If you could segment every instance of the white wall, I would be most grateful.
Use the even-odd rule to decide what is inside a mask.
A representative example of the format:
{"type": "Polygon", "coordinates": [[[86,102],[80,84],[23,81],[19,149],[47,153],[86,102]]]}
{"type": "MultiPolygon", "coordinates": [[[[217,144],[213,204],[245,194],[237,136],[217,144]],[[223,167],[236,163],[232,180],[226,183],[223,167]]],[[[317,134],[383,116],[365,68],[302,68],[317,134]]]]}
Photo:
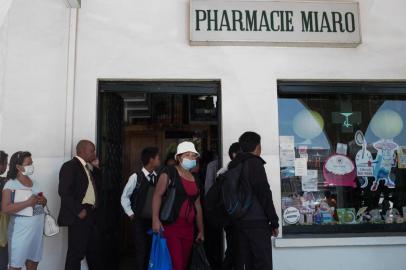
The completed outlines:
{"type": "MultiPolygon", "coordinates": [[[[262,134],[264,156],[268,163],[267,168],[277,207],[280,208],[280,195],[278,149],[278,130],[276,80],[281,78],[304,79],[406,79],[406,17],[404,13],[406,2],[399,0],[382,1],[366,0],[360,1],[363,44],[354,49],[320,48],[235,47],[191,47],[188,42],[188,0],[163,1],[101,0],[82,1],[82,7],[79,13],[78,48],[74,134],[75,139],[83,137],[95,138],[96,112],[96,79],[102,78],[155,79],[221,79],[223,99],[223,149],[226,154],[229,146],[243,131],[254,130],[262,134]]],[[[371,269],[383,269],[385,261],[386,268],[398,268],[405,265],[404,246],[381,247],[309,248],[275,249],[274,257],[275,269],[357,269],[367,265],[371,269]]]]}
{"type": "MultiPolygon", "coordinates": [[[[68,42],[69,12],[63,1],[49,0],[34,1],[26,0],[14,0],[9,12],[0,30],[0,69],[3,76],[0,76],[0,148],[11,154],[20,150],[29,150],[33,155],[35,170],[35,178],[39,183],[48,199],[50,209],[54,214],[58,213],[60,200],[57,194],[58,174],[60,166],[64,160],[66,89],[67,50],[68,42]]],[[[40,269],[63,269],[66,248],[67,236],[64,229],[63,233],[54,238],[45,238],[44,258],[40,265],[40,269]]]]}
{"type": "MultiPolygon", "coordinates": [[[[188,0],[159,1],[155,0],[84,0],[78,16],[77,59],[74,104],[73,137],[74,142],[82,138],[96,139],[96,108],[97,78],[158,79],[221,79],[223,99],[223,145],[225,154],[230,143],[234,142],[243,131],[254,130],[262,134],[264,156],[268,163],[267,168],[277,207],[280,208],[280,192],[278,150],[278,130],[276,80],[281,78],[304,79],[406,79],[406,17],[404,13],[406,2],[402,0],[388,0],[384,1],[366,0],[360,1],[363,44],[354,49],[322,48],[234,47],[191,47],[188,42],[188,0]]],[[[0,30],[0,63],[5,71],[0,80],[0,147],[10,153],[22,149],[28,149],[33,152],[37,170],[36,174],[50,200],[53,211],[59,208],[59,200],[56,195],[58,170],[65,157],[66,82],[69,21],[69,13],[62,1],[52,0],[31,1],[15,0],[4,27],[0,30]]],[[[275,249],[274,256],[275,269],[355,269],[367,266],[371,269],[394,268],[403,267],[406,263],[404,254],[405,246],[392,246],[365,247],[293,248],[275,249]]],[[[46,240],[44,257],[39,269],[62,269],[67,240],[65,231],[58,238],[46,240]]]]}

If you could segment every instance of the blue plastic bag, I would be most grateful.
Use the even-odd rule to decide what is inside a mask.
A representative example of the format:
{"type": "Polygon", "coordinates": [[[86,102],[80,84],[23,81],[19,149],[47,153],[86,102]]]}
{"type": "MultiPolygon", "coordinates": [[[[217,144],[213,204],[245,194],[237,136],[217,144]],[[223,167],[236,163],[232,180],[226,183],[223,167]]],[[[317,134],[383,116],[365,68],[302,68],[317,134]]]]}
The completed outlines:
{"type": "Polygon", "coordinates": [[[148,270],[172,270],[172,263],[171,259],[167,245],[166,240],[161,234],[158,234],[154,233],[153,236],[152,244],[149,263],[148,270]]]}

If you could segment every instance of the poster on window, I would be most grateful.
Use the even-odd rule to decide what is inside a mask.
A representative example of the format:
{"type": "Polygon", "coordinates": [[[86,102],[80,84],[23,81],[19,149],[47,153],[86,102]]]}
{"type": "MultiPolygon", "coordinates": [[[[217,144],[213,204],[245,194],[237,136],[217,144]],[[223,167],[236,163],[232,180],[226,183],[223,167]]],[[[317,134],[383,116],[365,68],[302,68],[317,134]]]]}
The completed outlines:
{"type": "Polygon", "coordinates": [[[400,146],[398,149],[398,168],[405,169],[406,167],[406,147],[404,146],[400,146]]]}
{"type": "Polygon", "coordinates": [[[280,136],[280,149],[283,150],[294,150],[294,136],[280,136]]]}
{"type": "Polygon", "coordinates": [[[294,167],[295,165],[295,152],[292,148],[292,150],[285,149],[281,149],[280,152],[280,167],[294,167]]]}
{"type": "Polygon", "coordinates": [[[295,161],[295,176],[307,176],[308,171],[307,168],[307,158],[296,158],[295,161]]]}
{"type": "Polygon", "coordinates": [[[302,187],[302,191],[308,192],[317,191],[318,191],[318,171],[316,170],[307,170],[307,175],[301,177],[302,187]]]}
{"type": "Polygon", "coordinates": [[[294,167],[295,158],[294,141],[294,136],[280,136],[280,167],[294,167]]]}

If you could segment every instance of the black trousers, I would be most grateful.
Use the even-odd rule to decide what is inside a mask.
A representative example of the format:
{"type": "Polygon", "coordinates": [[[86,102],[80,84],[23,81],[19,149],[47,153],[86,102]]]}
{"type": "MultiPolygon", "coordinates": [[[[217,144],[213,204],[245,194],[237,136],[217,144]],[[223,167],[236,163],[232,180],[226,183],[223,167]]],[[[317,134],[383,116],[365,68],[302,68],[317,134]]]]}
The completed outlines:
{"type": "Polygon", "coordinates": [[[232,270],[233,264],[233,254],[232,256],[233,244],[234,244],[232,238],[232,227],[230,226],[228,226],[224,228],[224,230],[226,234],[226,238],[227,248],[225,252],[225,256],[222,265],[222,270],[232,270]]]}
{"type": "Polygon", "coordinates": [[[271,232],[269,228],[265,227],[256,227],[243,228],[233,228],[232,239],[233,245],[233,249],[232,253],[233,257],[233,266],[234,270],[272,270],[272,251],[271,232]]]}
{"type": "Polygon", "coordinates": [[[135,270],[147,270],[149,262],[151,246],[152,242],[152,236],[148,234],[148,231],[151,227],[152,222],[148,220],[140,219],[135,218],[132,222],[132,231],[135,248],[135,270]]]}
{"type": "Polygon", "coordinates": [[[65,270],[81,270],[81,262],[85,257],[88,265],[89,270],[101,270],[102,268],[100,252],[100,237],[98,229],[96,223],[95,211],[90,208],[86,208],[87,212],[87,216],[82,220],[77,218],[74,224],[68,227],[68,248],[65,266],[65,270]]]}
{"type": "Polygon", "coordinates": [[[211,266],[212,270],[221,270],[222,268],[223,252],[223,230],[221,229],[216,229],[209,227],[211,226],[206,226],[205,229],[205,240],[204,245],[207,258],[211,266]]]}

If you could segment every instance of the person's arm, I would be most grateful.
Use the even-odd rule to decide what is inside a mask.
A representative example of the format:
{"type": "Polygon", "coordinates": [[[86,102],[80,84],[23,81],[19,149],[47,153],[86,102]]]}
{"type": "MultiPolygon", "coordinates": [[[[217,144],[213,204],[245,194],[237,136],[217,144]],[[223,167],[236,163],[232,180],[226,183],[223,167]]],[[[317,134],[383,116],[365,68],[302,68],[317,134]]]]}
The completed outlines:
{"type": "Polygon", "coordinates": [[[137,174],[135,173],[130,176],[121,196],[121,204],[125,213],[131,218],[129,219],[133,219],[134,215],[134,213],[131,207],[131,202],[130,198],[135,189],[137,182],[137,174]]]}
{"type": "Polygon", "coordinates": [[[203,214],[200,197],[195,201],[196,215],[196,221],[197,225],[198,233],[196,240],[197,241],[204,241],[204,231],[203,218],[203,214]]]}
{"type": "Polygon", "coordinates": [[[12,198],[12,192],[11,190],[6,188],[2,192],[2,212],[6,214],[14,214],[28,207],[34,207],[37,203],[37,197],[35,196],[30,197],[28,200],[21,202],[16,203],[12,203],[11,196],[12,198]]]}
{"type": "Polygon", "coordinates": [[[162,201],[162,197],[165,193],[166,192],[169,180],[168,174],[164,173],[162,173],[159,178],[153,195],[152,204],[152,228],[155,233],[159,233],[161,231],[162,225],[159,216],[162,201]]]}
{"type": "Polygon", "coordinates": [[[65,163],[60,170],[59,179],[58,193],[61,198],[61,205],[63,206],[76,216],[80,216],[80,214],[84,219],[85,213],[83,215],[83,211],[87,211],[82,207],[81,203],[75,202],[73,194],[74,181],[75,175],[72,168],[65,163]]]}
{"type": "Polygon", "coordinates": [[[251,178],[254,182],[253,183],[253,190],[265,213],[272,229],[277,229],[279,226],[279,219],[276,212],[273,201],[272,194],[264,167],[261,160],[255,160],[253,163],[253,170],[251,170],[252,174],[251,178]]]}

